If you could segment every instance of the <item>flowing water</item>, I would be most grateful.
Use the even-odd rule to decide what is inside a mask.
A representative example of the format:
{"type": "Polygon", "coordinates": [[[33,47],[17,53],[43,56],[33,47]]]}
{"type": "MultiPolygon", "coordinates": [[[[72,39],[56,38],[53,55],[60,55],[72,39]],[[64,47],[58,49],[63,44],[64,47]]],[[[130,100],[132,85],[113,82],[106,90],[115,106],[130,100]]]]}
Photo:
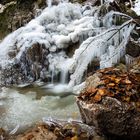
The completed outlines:
{"type": "Polygon", "coordinates": [[[28,86],[30,87],[24,87],[6,88],[2,88],[2,92],[0,94],[0,127],[4,128],[6,130],[10,131],[17,127],[18,127],[18,132],[24,129],[25,129],[33,124],[46,118],[49,119],[63,119],[61,120],[74,119],[78,120],[80,119],[78,109],[75,102],[75,96],[68,93],[64,95],[65,94],[58,92],[60,93],[50,92],[52,91],[45,88],[47,87],[32,87],[28,86]]]}

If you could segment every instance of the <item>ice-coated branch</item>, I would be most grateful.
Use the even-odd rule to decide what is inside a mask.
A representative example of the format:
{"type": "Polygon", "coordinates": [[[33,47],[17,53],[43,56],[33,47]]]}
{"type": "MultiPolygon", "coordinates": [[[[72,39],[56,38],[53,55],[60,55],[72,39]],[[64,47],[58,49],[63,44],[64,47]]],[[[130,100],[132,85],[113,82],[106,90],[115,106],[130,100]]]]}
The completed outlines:
{"type": "Polygon", "coordinates": [[[131,23],[133,22],[133,19],[130,19],[121,25],[121,26],[110,29],[109,29],[103,33],[100,34],[94,37],[89,38],[85,41],[82,44],[75,52],[74,56],[73,57],[74,62],[73,66],[74,72],[71,76],[71,80],[69,84],[71,86],[73,86],[79,84],[81,81],[84,73],[87,68],[89,63],[96,57],[98,57],[100,60],[100,67],[102,68],[111,66],[119,61],[121,56],[123,56],[125,51],[125,47],[129,38],[130,34],[133,29],[135,25],[135,24],[131,23]]]}

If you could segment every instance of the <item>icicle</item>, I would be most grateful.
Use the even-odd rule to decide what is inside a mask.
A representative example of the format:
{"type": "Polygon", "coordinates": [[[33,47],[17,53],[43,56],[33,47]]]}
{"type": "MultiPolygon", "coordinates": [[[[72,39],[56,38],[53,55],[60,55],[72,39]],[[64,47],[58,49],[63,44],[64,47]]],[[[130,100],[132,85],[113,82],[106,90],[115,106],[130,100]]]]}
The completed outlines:
{"type": "Polygon", "coordinates": [[[60,81],[62,84],[67,84],[68,83],[68,79],[70,67],[71,66],[73,62],[72,59],[64,59],[59,65],[61,74],[60,81]]]}
{"type": "Polygon", "coordinates": [[[73,86],[80,83],[82,79],[84,73],[87,68],[88,64],[92,61],[94,57],[100,57],[101,59],[100,66],[101,68],[108,67],[109,67],[119,62],[121,57],[125,54],[125,47],[127,43],[131,32],[134,27],[134,25],[127,26],[131,23],[132,20],[130,20],[126,22],[119,27],[117,28],[111,29],[95,37],[88,38],[87,40],[83,42],[79,49],[75,51],[74,57],[73,57],[75,64],[73,65],[75,70],[73,74],[71,75],[71,79],[69,83],[70,86],[73,86]],[[111,45],[109,47],[107,42],[112,39],[114,40],[114,44],[115,46],[111,45]],[[125,37],[119,45],[119,34],[121,37],[125,36],[125,37]],[[119,29],[120,30],[124,30],[123,34],[120,35],[119,29]],[[127,29],[127,33],[126,31],[127,29]],[[106,51],[107,50],[109,51],[106,51]],[[105,54],[107,55],[104,55],[105,54]],[[104,57],[105,56],[107,57],[104,57]]]}
{"type": "Polygon", "coordinates": [[[50,9],[52,6],[52,0],[46,0],[46,3],[50,9]]]}
{"type": "Polygon", "coordinates": [[[101,5],[103,5],[104,1],[103,3],[104,0],[100,0],[101,5]]]}
{"type": "Polygon", "coordinates": [[[95,39],[94,38],[90,38],[88,39],[84,42],[83,43],[77,51],[76,49],[75,55],[74,53],[73,59],[76,60],[74,66],[76,67],[75,70],[74,74],[71,75],[71,80],[69,84],[69,86],[74,86],[72,85],[79,84],[81,82],[84,71],[86,70],[88,65],[96,55],[98,58],[103,52],[104,54],[104,47],[102,50],[101,47],[104,43],[105,42],[101,39],[93,41],[93,42],[91,41],[95,39]],[[87,46],[88,44],[88,48],[87,46]]]}
{"type": "Polygon", "coordinates": [[[20,126],[21,125],[18,125],[8,134],[12,135],[16,133],[20,126]]]}
{"type": "MultiPolygon", "coordinates": [[[[127,54],[125,56],[126,65],[128,69],[130,68],[133,63],[137,58],[133,58],[133,57],[127,54]]],[[[139,58],[139,57],[138,56],[138,58],[139,58]]]]}

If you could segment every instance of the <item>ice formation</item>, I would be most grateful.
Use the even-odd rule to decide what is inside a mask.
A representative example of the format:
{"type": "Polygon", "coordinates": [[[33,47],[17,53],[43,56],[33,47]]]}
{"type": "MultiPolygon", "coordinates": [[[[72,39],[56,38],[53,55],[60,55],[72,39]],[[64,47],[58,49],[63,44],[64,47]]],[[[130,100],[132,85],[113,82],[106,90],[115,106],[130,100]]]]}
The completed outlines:
{"type": "Polygon", "coordinates": [[[75,51],[74,57],[73,59],[75,60],[73,66],[75,70],[73,74],[71,75],[71,79],[69,85],[72,86],[76,85],[80,83],[83,75],[87,68],[89,63],[96,57],[100,59],[100,68],[104,68],[113,66],[115,64],[120,61],[120,59],[124,54],[125,56],[125,47],[127,43],[131,32],[134,27],[134,25],[129,25],[128,23],[132,21],[130,19],[129,21],[125,23],[119,27],[118,28],[110,29],[101,34],[97,36],[88,38],[87,40],[83,42],[79,49],[75,51]]]}
{"type": "MultiPolygon", "coordinates": [[[[69,82],[69,86],[73,86],[81,83],[83,75],[87,68],[89,63],[96,57],[100,59],[100,68],[109,67],[116,63],[120,61],[120,57],[124,55],[125,46],[129,38],[130,33],[134,26],[128,23],[131,21],[129,21],[121,25],[116,26],[114,20],[114,15],[120,15],[131,20],[131,17],[117,12],[110,12],[102,19],[98,16],[97,7],[92,7],[90,4],[82,6],[79,4],[73,4],[65,2],[61,3],[56,6],[51,6],[51,1],[49,0],[48,8],[44,9],[41,14],[26,25],[26,26],[19,29],[12,33],[4,39],[0,45],[1,50],[0,53],[0,64],[2,69],[13,63],[22,59],[22,55],[27,52],[28,48],[37,43],[43,46],[48,50],[49,54],[45,56],[48,61],[48,71],[44,70],[43,67],[39,75],[36,71],[36,80],[39,77],[44,77],[44,75],[51,75],[51,83],[54,83],[54,79],[56,75],[60,74],[60,82],[63,84],[69,82]],[[68,56],[65,50],[69,47],[74,45],[77,43],[79,44],[79,48],[75,50],[73,57],[68,56]],[[16,51],[16,55],[13,59],[9,57],[9,51],[16,51]]],[[[22,70],[25,76],[28,74],[28,70],[26,70],[25,65],[21,63],[22,70]]],[[[32,64],[32,69],[36,69],[38,64],[32,64]]]]}
{"type": "Polygon", "coordinates": [[[138,14],[136,15],[140,15],[140,0],[136,0],[135,3],[134,8],[131,8],[138,14]]]}
{"type": "MultiPolygon", "coordinates": [[[[61,73],[61,82],[63,83],[67,81],[68,70],[71,63],[69,60],[70,60],[63,50],[63,48],[68,48],[69,44],[73,44],[79,42],[81,42],[90,36],[91,36],[97,32],[96,25],[92,24],[98,20],[93,15],[94,11],[95,13],[96,8],[92,8],[90,5],[82,6],[78,4],[65,3],[61,3],[57,6],[49,7],[45,9],[44,10],[41,14],[41,15],[37,17],[27,24],[26,26],[19,29],[12,33],[4,39],[0,45],[1,50],[0,53],[0,57],[1,59],[0,64],[3,69],[7,67],[8,65],[13,63],[16,61],[20,61],[21,58],[22,60],[22,55],[27,52],[26,50],[32,46],[32,45],[37,43],[45,45],[46,49],[48,49],[50,53],[46,58],[48,59],[50,65],[49,66],[49,73],[51,74],[52,80],[51,80],[53,83],[53,78],[59,71],[63,71],[61,73]],[[16,57],[12,58],[9,57],[9,52],[13,51],[17,52],[16,53],[16,57]]],[[[25,71],[24,74],[27,75],[27,71],[24,64],[22,64],[22,71],[25,71]]],[[[44,73],[43,68],[40,74],[40,78],[44,73]]],[[[37,67],[36,66],[35,67],[33,63],[33,68],[37,67]]]]}
{"type": "Polygon", "coordinates": [[[46,4],[47,4],[50,9],[52,5],[52,0],[46,0],[46,4]]]}

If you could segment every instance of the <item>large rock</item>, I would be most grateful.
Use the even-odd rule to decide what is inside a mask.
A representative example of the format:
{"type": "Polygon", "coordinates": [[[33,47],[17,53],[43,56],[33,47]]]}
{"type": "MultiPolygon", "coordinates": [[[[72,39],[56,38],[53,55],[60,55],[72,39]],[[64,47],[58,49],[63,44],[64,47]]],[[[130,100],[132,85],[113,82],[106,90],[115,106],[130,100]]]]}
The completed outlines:
{"type": "Polygon", "coordinates": [[[22,26],[26,24],[32,19],[33,19],[36,13],[35,9],[40,8],[46,5],[46,1],[44,0],[3,0],[1,1],[0,2],[0,34],[0,39],[3,39],[6,35],[22,26]]]}
{"type": "Polygon", "coordinates": [[[44,80],[46,81],[48,77],[46,77],[48,76],[44,73],[48,71],[48,67],[49,63],[48,64],[47,56],[49,52],[45,45],[41,45],[37,43],[28,48],[23,51],[21,56],[17,60],[16,56],[18,53],[18,51],[16,50],[12,50],[14,51],[9,52],[9,57],[14,58],[16,58],[15,59],[14,63],[8,65],[6,68],[2,69],[1,70],[1,81],[0,85],[3,86],[9,86],[14,84],[18,84],[31,83],[39,79],[44,80]]]}
{"type": "Polygon", "coordinates": [[[81,115],[83,122],[89,125],[95,126],[98,131],[107,135],[114,135],[118,136],[131,137],[136,136],[140,137],[140,84],[135,74],[129,73],[125,73],[118,69],[110,68],[109,68],[97,71],[94,75],[89,77],[86,82],[86,87],[82,92],[77,98],[77,102],[81,115]]]}

